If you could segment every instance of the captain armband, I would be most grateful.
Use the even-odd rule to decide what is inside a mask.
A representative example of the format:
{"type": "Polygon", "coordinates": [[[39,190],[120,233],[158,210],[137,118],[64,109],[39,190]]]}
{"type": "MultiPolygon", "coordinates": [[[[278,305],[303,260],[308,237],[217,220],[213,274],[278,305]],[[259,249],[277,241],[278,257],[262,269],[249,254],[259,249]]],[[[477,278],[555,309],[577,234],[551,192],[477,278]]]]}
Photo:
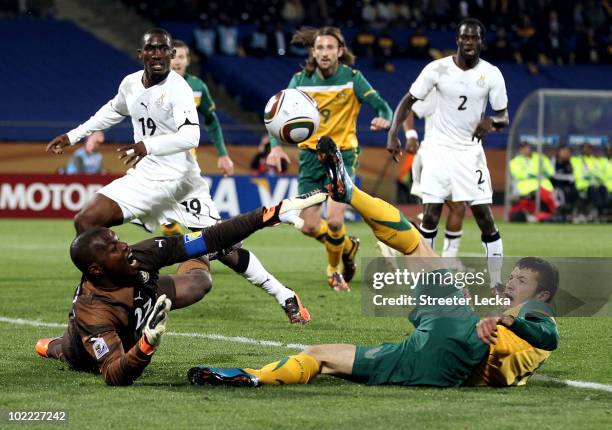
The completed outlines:
{"type": "Polygon", "coordinates": [[[205,254],[208,252],[208,248],[204,238],[201,231],[197,231],[184,235],[183,237],[186,254],[190,257],[197,257],[205,254]]]}

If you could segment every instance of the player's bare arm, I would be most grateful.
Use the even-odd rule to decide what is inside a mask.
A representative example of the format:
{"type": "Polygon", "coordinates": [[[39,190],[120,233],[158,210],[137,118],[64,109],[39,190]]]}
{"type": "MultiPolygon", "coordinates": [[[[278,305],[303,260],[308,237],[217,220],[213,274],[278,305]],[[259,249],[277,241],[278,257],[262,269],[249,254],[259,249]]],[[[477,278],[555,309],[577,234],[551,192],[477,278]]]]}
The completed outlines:
{"type": "Polygon", "coordinates": [[[509,117],[507,109],[502,109],[504,110],[495,111],[493,116],[483,117],[477,126],[472,137],[472,141],[475,137],[477,140],[481,140],[485,135],[491,131],[496,131],[508,126],[509,124],[509,117]]]}
{"type": "Polygon", "coordinates": [[[405,120],[403,123],[403,127],[405,134],[406,139],[405,150],[407,153],[414,154],[417,152],[419,143],[418,140],[418,135],[414,128],[414,114],[411,109],[407,115],[405,120]]]}
{"type": "Polygon", "coordinates": [[[230,157],[227,155],[223,156],[218,157],[217,168],[221,171],[224,176],[232,176],[234,173],[234,164],[230,157]]]}
{"type": "Polygon", "coordinates": [[[50,141],[46,147],[46,152],[52,152],[55,154],[62,154],[63,150],[66,146],[70,146],[70,141],[66,133],[56,137],[50,141]]]}
{"type": "Polygon", "coordinates": [[[401,143],[397,135],[402,124],[411,110],[412,106],[418,99],[408,92],[402,99],[398,105],[394,113],[392,122],[388,133],[387,144],[387,149],[397,163],[398,157],[402,154],[401,143]]]}

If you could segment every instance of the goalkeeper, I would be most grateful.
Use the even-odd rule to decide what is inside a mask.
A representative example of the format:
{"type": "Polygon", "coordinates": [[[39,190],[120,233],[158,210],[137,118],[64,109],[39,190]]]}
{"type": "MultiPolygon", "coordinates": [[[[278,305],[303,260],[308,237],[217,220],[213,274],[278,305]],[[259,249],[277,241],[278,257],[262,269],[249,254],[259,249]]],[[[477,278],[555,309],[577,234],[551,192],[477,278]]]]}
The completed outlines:
{"type": "Polygon", "coordinates": [[[140,376],[150,361],[164,334],[169,311],[186,307],[201,300],[211,287],[211,280],[205,255],[226,249],[243,240],[259,229],[282,222],[299,226],[303,222],[298,215],[302,208],[321,203],[327,198],[327,194],[319,192],[284,200],[271,209],[261,208],[233,218],[198,232],[176,237],[159,237],[140,242],[132,246],[120,241],[115,233],[108,228],[98,227],[83,232],[71,244],[70,255],[74,264],[83,274],[75,294],[67,328],[63,336],[51,339],[40,339],[34,349],[42,357],[62,360],[75,370],[100,372],[108,385],[130,385],[140,376]],[[180,262],[177,274],[159,276],[159,269],[180,262]]]}
{"type": "MultiPolygon", "coordinates": [[[[511,302],[502,314],[481,319],[466,305],[444,306],[417,306],[408,316],[415,329],[412,334],[399,343],[386,343],[376,346],[359,346],[348,344],[312,345],[299,354],[287,357],[259,368],[215,368],[200,366],[190,369],[188,376],[192,384],[220,384],[246,386],[307,383],[320,374],[327,374],[373,385],[389,384],[415,386],[455,387],[465,385],[511,386],[526,384],[529,378],[557,347],[559,335],[550,304],[558,288],[559,277],[556,268],[546,261],[538,258],[529,257],[518,260],[502,293],[511,302]]],[[[333,199],[347,203],[354,207],[370,226],[378,239],[407,255],[432,257],[436,255],[399,211],[390,204],[370,196],[357,188],[351,181],[342,164],[342,159],[331,139],[321,138],[318,145],[318,157],[326,166],[330,182],[330,194],[333,199]]],[[[416,295],[425,294],[440,298],[463,297],[463,292],[453,286],[435,285],[420,285],[416,295]]],[[[436,260],[429,258],[431,271],[445,271],[444,267],[436,267],[436,260]]]]}

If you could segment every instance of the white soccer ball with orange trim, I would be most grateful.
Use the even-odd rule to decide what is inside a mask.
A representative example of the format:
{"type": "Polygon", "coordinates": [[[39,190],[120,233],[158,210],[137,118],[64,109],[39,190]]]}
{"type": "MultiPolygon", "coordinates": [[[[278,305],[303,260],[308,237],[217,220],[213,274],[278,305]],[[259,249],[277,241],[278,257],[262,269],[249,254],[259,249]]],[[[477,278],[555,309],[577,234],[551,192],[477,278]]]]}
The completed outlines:
{"type": "Polygon", "coordinates": [[[285,89],[271,97],[266,105],[264,115],[264,121],[267,131],[274,137],[286,143],[297,144],[309,139],[318,129],[320,122],[320,116],[316,101],[306,93],[297,89],[285,89]]]}

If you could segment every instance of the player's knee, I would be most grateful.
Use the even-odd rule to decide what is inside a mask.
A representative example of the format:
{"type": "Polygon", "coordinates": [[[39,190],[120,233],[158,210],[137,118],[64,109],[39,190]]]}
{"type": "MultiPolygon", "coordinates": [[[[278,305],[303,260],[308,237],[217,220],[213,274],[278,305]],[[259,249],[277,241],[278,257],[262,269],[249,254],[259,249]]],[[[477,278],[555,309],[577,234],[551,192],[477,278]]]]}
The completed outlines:
{"type": "Polygon", "coordinates": [[[209,272],[205,270],[193,270],[190,274],[190,293],[193,303],[199,301],[211,290],[212,286],[212,278],[209,272]]]}
{"type": "Polygon", "coordinates": [[[318,345],[311,345],[302,351],[302,353],[311,356],[317,360],[317,361],[322,362],[324,361],[324,350],[318,345]]]}
{"type": "Polygon", "coordinates": [[[309,222],[306,219],[302,228],[302,233],[308,236],[314,236],[319,232],[320,228],[320,224],[319,222],[315,223],[309,222]]]}
{"type": "Polygon", "coordinates": [[[432,230],[436,228],[439,222],[440,216],[439,214],[432,212],[424,212],[423,215],[422,223],[423,227],[427,228],[428,229],[432,229],[432,230]]]}
{"type": "Polygon", "coordinates": [[[91,218],[86,212],[80,211],[74,218],[74,226],[78,235],[85,231],[92,227],[91,218]]]}
{"type": "Polygon", "coordinates": [[[343,219],[329,219],[328,222],[328,228],[333,231],[338,231],[342,228],[343,224],[344,224],[343,219]]]}

